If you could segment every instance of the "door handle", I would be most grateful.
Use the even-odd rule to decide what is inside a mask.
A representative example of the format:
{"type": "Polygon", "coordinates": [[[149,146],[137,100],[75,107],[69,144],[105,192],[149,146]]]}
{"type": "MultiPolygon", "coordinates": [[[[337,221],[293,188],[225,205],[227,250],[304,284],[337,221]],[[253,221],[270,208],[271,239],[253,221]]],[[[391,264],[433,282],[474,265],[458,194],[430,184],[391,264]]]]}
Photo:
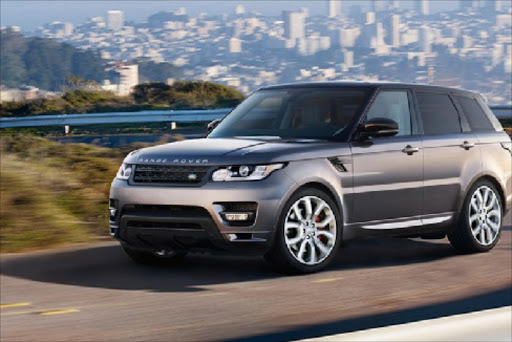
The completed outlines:
{"type": "Polygon", "coordinates": [[[468,150],[476,146],[475,145],[474,143],[467,142],[469,141],[464,141],[464,143],[460,145],[460,147],[466,149],[464,150],[468,150]]]}
{"type": "Polygon", "coordinates": [[[420,149],[416,147],[412,147],[411,145],[407,145],[402,151],[403,153],[407,153],[407,155],[412,155],[414,153],[419,152],[420,149]]]}

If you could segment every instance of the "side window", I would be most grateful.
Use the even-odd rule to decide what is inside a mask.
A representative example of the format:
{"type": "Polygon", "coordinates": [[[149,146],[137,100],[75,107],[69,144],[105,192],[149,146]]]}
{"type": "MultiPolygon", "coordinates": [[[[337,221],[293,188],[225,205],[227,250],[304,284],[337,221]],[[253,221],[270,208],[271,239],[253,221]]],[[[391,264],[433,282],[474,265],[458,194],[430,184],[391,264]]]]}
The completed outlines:
{"type": "Polygon", "coordinates": [[[456,96],[456,98],[463,110],[468,121],[472,131],[476,132],[489,131],[496,131],[493,125],[477,101],[473,98],[466,97],[460,96],[456,96]]]}
{"type": "Polygon", "coordinates": [[[399,127],[399,132],[397,136],[411,135],[411,116],[407,91],[382,91],[378,94],[367,115],[367,120],[380,117],[391,119],[397,122],[399,127]]]}
{"type": "Polygon", "coordinates": [[[462,131],[459,116],[457,110],[448,94],[433,93],[427,92],[416,92],[419,110],[422,118],[424,134],[427,135],[437,135],[459,133],[462,131]]]}

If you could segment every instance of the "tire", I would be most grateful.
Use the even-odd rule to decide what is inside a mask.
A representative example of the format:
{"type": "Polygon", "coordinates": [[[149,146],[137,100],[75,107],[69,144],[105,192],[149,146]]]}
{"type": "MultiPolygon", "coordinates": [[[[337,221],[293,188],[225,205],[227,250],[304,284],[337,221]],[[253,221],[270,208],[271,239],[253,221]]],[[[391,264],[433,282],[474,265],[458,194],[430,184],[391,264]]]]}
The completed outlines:
{"type": "Polygon", "coordinates": [[[148,265],[169,265],[177,262],[184,258],[187,253],[185,252],[172,252],[164,256],[161,256],[155,253],[140,250],[132,248],[122,243],[122,246],[126,254],[135,262],[139,264],[148,265]]]}
{"type": "Polygon", "coordinates": [[[303,274],[316,272],[326,267],[334,258],[342,241],[342,219],[335,202],[324,192],[315,188],[303,188],[292,195],[283,208],[279,220],[272,246],[265,255],[265,259],[278,271],[285,274],[303,274]],[[315,216],[318,209],[319,214],[315,216]]]}
{"type": "Polygon", "coordinates": [[[448,236],[450,242],[454,248],[463,253],[478,253],[490,251],[497,243],[501,235],[501,231],[503,219],[503,207],[501,197],[495,186],[490,182],[486,180],[482,180],[475,183],[471,188],[464,202],[463,207],[460,213],[457,225],[453,232],[449,233],[448,236]]]}

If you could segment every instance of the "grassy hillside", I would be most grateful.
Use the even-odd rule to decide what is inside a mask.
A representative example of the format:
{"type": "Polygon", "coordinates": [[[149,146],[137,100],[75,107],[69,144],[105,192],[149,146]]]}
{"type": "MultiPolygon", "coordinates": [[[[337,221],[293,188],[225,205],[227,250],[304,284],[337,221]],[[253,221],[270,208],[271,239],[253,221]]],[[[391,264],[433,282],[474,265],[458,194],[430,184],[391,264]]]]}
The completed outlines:
{"type": "Polygon", "coordinates": [[[108,223],[107,214],[109,186],[124,155],[121,151],[80,144],[72,145],[63,145],[32,136],[1,136],[0,165],[0,191],[2,195],[0,199],[0,252],[20,251],[36,248],[43,248],[64,243],[87,241],[91,236],[108,234],[108,223]]]}

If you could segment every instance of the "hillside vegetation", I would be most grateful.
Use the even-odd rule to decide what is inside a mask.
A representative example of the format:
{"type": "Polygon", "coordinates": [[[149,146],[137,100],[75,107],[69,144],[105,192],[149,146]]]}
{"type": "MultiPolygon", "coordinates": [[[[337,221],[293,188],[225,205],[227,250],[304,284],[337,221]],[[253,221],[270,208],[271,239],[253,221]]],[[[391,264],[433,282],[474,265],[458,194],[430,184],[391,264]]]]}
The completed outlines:
{"type": "Polygon", "coordinates": [[[78,144],[74,145],[63,145],[32,136],[2,136],[0,154],[0,252],[19,251],[52,246],[67,243],[88,241],[92,236],[107,235],[108,221],[107,215],[109,186],[124,155],[124,151],[101,148],[89,145],[78,144]]]}
{"type": "Polygon", "coordinates": [[[172,86],[162,83],[153,83],[141,84],[135,87],[133,93],[129,96],[117,96],[110,92],[97,89],[92,91],[87,88],[70,89],[61,97],[18,102],[0,102],[0,117],[13,117],[35,115],[85,113],[135,111],[159,109],[210,109],[235,106],[244,99],[244,95],[229,87],[208,82],[196,81],[176,81],[172,86]]]}

